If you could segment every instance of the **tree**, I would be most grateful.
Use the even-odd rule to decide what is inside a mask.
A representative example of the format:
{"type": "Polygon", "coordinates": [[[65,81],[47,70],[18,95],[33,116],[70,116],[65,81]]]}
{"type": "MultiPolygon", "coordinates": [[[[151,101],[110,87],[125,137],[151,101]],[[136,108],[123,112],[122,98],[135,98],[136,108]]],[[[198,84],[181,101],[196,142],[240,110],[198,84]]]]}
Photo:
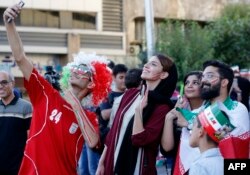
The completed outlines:
{"type": "Polygon", "coordinates": [[[221,16],[217,19],[215,21],[212,25],[214,32],[214,42],[213,46],[215,51],[214,54],[215,58],[221,59],[227,63],[233,65],[239,65],[241,68],[250,66],[250,41],[249,43],[250,37],[250,6],[246,4],[234,4],[226,6],[222,12],[221,16]]]}
{"type": "Polygon", "coordinates": [[[212,32],[209,26],[205,27],[201,27],[197,22],[188,22],[174,21],[168,20],[161,25],[159,34],[157,38],[156,47],[157,51],[168,55],[173,58],[177,66],[178,71],[179,75],[179,80],[183,80],[185,74],[193,70],[202,70],[202,63],[206,60],[211,59],[213,55],[212,40],[212,32]]]}

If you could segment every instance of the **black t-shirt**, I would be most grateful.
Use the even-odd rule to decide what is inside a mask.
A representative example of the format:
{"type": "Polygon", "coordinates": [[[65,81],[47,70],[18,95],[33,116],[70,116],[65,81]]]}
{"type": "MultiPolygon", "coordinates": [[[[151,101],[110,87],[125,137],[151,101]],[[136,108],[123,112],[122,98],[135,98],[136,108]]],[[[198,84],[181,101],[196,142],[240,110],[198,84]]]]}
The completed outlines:
{"type": "Polygon", "coordinates": [[[110,129],[108,126],[109,120],[104,120],[101,115],[101,111],[107,109],[111,109],[113,105],[115,98],[116,98],[123,94],[123,92],[119,92],[111,91],[108,96],[107,100],[100,104],[100,106],[96,109],[96,113],[98,116],[99,127],[100,137],[100,142],[101,140],[100,147],[98,149],[94,149],[101,154],[104,148],[104,144],[106,136],[108,133],[110,129]]]}
{"type": "Polygon", "coordinates": [[[27,132],[30,126],[32,109],[31,105],[29,102],[19,98],[16,95],[9,105],[4,105],[0,99],[0,174],[17,175],[20,167],[27,138],[27,132]]]}
{"type": "Polygon", "coordinates": [[[241,77],[237,77],[238,81],[238,85],[241,90],[242,102],[247,108],[249,112],[249,103],[250,87],[250,81],[245,78],[241,77]]]}

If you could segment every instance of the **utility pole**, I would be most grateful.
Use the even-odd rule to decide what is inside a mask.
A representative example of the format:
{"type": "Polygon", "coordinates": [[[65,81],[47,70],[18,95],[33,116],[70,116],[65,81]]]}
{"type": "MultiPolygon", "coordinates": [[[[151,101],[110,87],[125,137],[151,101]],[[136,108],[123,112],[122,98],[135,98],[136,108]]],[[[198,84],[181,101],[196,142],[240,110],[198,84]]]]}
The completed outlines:
{"type": "Polygon", "coordinates": [[[155,47],[154,30],[154,11],[153,4],[152,0],[144,0],[145,4],[145,13],[146,29],[146,35],[147,51],[147,56],[148,60],[154,53],[155,51],[155,47]]]}

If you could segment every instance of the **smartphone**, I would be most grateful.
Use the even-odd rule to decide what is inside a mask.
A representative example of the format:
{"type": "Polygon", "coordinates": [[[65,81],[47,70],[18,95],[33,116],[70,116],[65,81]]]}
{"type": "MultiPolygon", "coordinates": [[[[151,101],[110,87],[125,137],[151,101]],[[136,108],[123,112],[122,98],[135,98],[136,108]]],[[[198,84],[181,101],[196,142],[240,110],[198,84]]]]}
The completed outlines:
{"type": "MultiPolygon", "coordinates": [[[[21,8],[26,4],[22,1],[21,0],[18,4],[21,8]]],[[[7,22],[9,23],[12,22],[12,18],[8,18],[7,22]]]]}

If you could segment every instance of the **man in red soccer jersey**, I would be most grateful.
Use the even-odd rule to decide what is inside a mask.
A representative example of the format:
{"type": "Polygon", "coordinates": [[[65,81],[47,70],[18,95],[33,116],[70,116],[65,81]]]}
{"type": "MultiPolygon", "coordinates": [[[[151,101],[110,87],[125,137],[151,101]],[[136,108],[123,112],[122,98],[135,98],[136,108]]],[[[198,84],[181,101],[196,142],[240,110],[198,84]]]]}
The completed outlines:
{"type": "Polygon", "coordinates": [[[99,139],[98,130],[98,123],[95,115],[87,110],[88,106],[98,105],[100,101],[106,97],[112,80],[111,72],[107,67],[105,58],[97,56],[94,54],[88,54],[80,53],[76,55],[73,62],[64,67],[63,72],[63,78],[61,82],[63,92],[63,96],[56,90],[40,75],[26,56],[23,47],[22,42],[16,30],[14,20],[21,11],[21,7],[17,4],[6,9],[3,16],[10,46],[16,62],[24,76],[24,84],[26,88],[33,106],[33,115],[31,124],[29,137],[27,141],[23,159],[19,174],[22,175],[31,175],[35,174],[46,175],[53,175],[57,174],[64,175],[70,175],[77,174],[77,164],[84,140],[91,147],[95,147],[98,143],[99,139]],[[82,104],[86,108],[82,109],[82,104]]]}

